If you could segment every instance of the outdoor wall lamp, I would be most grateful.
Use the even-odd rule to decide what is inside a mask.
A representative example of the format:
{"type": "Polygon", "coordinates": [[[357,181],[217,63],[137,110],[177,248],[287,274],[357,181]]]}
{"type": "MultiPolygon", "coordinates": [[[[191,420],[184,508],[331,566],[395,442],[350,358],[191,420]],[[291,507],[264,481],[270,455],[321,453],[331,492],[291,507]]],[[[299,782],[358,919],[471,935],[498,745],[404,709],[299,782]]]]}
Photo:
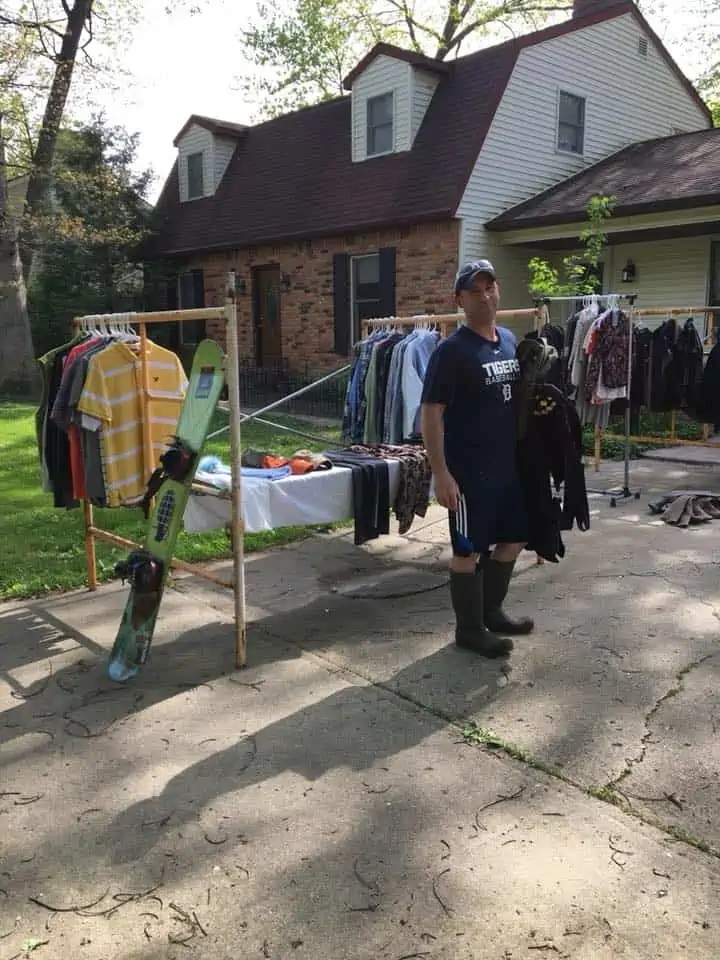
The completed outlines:
{"type": "Polygon", "coordinates": [[[630,283],[636,280],[636,265],[630,260],[628,260],[626,265],[622,271],[622,283],[630,283]]]}

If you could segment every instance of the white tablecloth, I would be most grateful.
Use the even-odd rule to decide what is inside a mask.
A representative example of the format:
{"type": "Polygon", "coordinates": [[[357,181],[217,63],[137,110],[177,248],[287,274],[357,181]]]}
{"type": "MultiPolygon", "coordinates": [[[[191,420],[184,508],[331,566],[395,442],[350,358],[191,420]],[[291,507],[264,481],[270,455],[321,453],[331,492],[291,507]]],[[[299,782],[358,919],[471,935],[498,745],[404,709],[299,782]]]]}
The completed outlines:
{"type": "MultiPolygon", "coordinates": [[[[352,483],[352,470],[345,467],[334,467],[330,470],[316,472],[303,476],[292,476],[278,480],[242,476],[244,532],[251,533],[270,531],[289,526],[310,526],[341,522],[353,518],[352,483]]],[[[194,493],[190,497],[184,517],[184,527],[187,532],[195,533],[204,532],[223,527],[231,521],[231,500],[194,493]]],[[[390,503],[394,500],[398,489],[400,464],[398,460],[387,460],[389,473],[390,503]]]]}

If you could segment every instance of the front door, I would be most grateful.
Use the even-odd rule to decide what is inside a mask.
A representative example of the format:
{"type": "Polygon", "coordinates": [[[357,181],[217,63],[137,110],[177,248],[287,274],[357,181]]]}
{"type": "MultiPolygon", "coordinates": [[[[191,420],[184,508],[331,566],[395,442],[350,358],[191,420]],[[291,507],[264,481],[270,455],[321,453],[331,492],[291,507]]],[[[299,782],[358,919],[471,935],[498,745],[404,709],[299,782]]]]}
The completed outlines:
{"type": "Polygon", "coordinates": [[[280,304],[280,265],[268,265],[253,269],[253,322],[255,341],[256,364],[261,367],[270,366],[282,359],[282,346],[280,304]]]}

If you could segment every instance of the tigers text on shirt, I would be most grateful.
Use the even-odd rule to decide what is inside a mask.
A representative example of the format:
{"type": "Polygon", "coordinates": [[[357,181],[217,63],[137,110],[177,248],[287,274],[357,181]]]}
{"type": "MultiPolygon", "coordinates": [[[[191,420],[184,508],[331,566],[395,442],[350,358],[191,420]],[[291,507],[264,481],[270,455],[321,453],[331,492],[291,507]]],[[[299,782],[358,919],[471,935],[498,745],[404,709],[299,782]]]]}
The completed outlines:
{"type": "MultiPolygon", "coordinates": [[[[142,364],[136,348],[125,342],[116,342],[91,357],[83,391],[76,408],[84,415],[83,424],[86,428],[92,426],[100,430],[102,458],[105,476],[108,506],[128,505],[139,501],[143,496],[148,478],[143,461],[142,364]]],[[[175,432],[188,381],[179,358],[172,352],[150,342],[146,357],[150,394],[147,404],[152,446],[152,470],[159,462],[159,458],[175,432]]]]}

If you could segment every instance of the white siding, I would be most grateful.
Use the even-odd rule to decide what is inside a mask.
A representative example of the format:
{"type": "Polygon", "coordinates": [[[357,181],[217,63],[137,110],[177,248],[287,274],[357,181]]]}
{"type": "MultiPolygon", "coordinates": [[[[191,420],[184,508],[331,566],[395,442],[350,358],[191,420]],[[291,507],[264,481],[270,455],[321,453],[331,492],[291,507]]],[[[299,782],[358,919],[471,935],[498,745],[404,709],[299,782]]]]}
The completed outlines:
{"type": "Polygon", "coordinates": [[[187,157],[192,154],[202,152],[204,160],[203,167],[204,195],[209,197],[214,191],[214,184],[213,135],[207,130],[193,123],[184,135],[178,145],[178,160],[180,197],[181,201],[186,201],[188,197],[187,166],[187,157]]]}
{"type": "Polygon", "coordinates": [[[213,180],[214,190],[217,190],[221,182],[234,153],[237,142],[235,139],[231,138],[215,136],[213,138],[214,182],[213,180]]]}
{"type": "Polygon", "coordinates": [[[367,160],[367,102],[370,98],[392,92],[394,96],[394,150],[398,152],[410,149],[411,143],[411,100],[412,66],[407,62],[381,55],[374,59],[355,81],[352,88],[352,140],[353,162],[367,160]]]}
{"type": "Polygon", "coordinates": [[[688,131],[707,128],[709,120],[650,41],[647,59],[638,53],[638,42],[644,31],[630,14],[522,50],[471,177],[457,213],[466,221],[461,259],[489,255],[501,272],[507,273],[504,302],[513,306],[527,302],[527,253],[500,246],[497,240],[487,235],[482,224],[510,207],[559,182],[633,142],[669,135],[674,127],[688,131]],[[586,98],[585,151],[582,157],[556,151],[558,93],[560,89],[586,98]]]}
{"type": "Polygon", "coordinates": [[[412,94],[411,115],[411,127],[410,136],[412,145],[421,126],[431,101],[439,80],[438,76],[414,67],[411,73],[412,94]]]}
{"type": "MultiPolygon", "coordinates": [[[[610,292],[637,293],[637,307],[697,307],[706,305],[710,270],[711,237],[699,237],[613,246],[605,251],[605,289],[610,292]],[[636,266],[636,282],[625,284],[621,280],[622,271],[630,259],[636,266]]],[[[648,318],[645,322],[650,326],[656,326],[663,318],[648,318]]]]}

